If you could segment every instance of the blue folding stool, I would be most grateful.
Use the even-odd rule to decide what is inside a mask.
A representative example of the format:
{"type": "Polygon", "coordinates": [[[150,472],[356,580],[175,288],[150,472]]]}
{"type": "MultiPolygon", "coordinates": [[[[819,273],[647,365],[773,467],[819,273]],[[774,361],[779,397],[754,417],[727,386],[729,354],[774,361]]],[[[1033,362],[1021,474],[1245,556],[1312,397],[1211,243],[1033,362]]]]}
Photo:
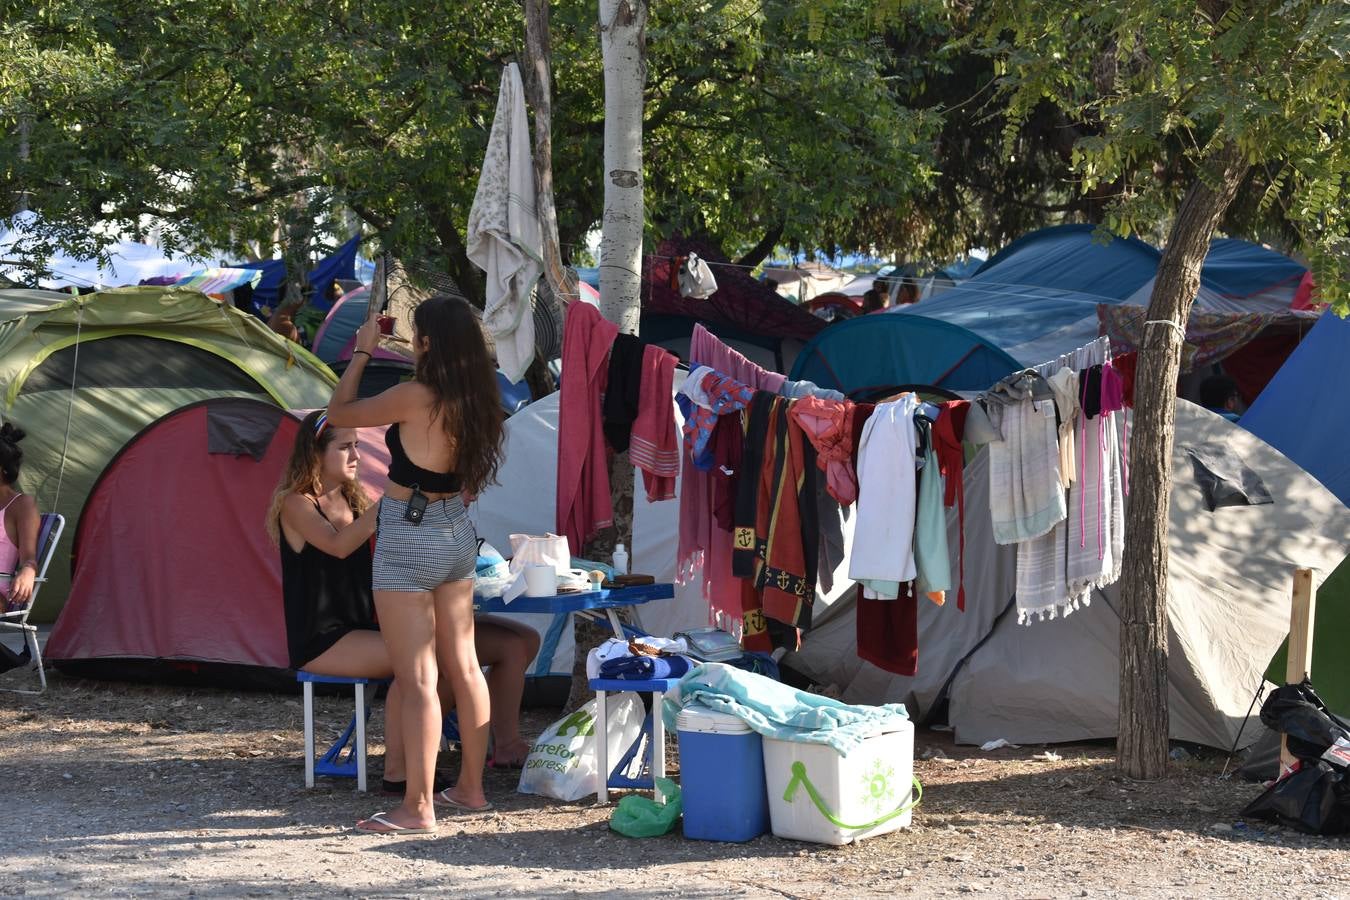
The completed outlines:
{"type": "Polygon", "coordinates": [[[388,684],[390,679],[331,676],[310,673],[300,670],[295,677],[303,686],[304,733],[305,745],[305,784],[308,789],[314,787],[316,775],[356,778],[358,792],[367,791],[366,726],[370,711],[366,703],[365,686],[388,684]],[[317,684],[353,684],[355,692],[355,711],[351,722],[329,749],[316,762],[314,729],[313,686],[317,684]]]}

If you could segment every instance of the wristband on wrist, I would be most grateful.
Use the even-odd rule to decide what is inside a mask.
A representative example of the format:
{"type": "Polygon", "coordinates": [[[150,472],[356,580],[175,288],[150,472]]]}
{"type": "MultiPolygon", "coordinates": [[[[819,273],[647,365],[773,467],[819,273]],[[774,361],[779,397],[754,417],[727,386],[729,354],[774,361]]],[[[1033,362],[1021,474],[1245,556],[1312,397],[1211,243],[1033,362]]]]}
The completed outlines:
{"type": "Polygon", "coordinates": [[[374,358],[371,352],[364,350],[358,349],[353,351],[353,356],[356,354],[364,354],[368,357],[374,358]]]}

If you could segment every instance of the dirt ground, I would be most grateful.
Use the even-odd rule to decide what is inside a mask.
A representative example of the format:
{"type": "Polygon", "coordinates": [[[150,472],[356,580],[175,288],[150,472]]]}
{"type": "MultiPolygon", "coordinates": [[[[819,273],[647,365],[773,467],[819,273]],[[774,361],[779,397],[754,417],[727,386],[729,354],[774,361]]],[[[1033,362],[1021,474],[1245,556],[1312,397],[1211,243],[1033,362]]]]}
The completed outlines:
{"type": "MultiPolygon", "coordinates": [[[[985,893],[1001,897],[1159,896],[1350,897],[1350,842],[1320,839],[1239,820],[1236,813],[1260,788],[1219,777],[1222,757],[1192,759],[1159,783],[1129,783],[1114,773],[1107,746],[1056,746],[1060,760],[1033,759],[1041,747],[991,752],[955,746],[940,732],[919,733],[917,769],[927,791],[912,828],[837,849],[765,837],[741,846],[685,840],[677,831],[663,838],[632,841],[607,829],[609,811],[588,801],[566,804],[516,793],[513,774],[489,772],[488,791],[500,810],[492,815],[445,818],[435,838],[367,836],[350,829],[357,818],[391,805],[388,797],[354,794],[352,781],[322,779],[314,791],[302,787],[302,709],[298,697],[77,681],[57,676],[41,698],[0,694],[0,776],[6,813],[0,868],[0,895],[196,897],[417,897],[450,893],[465,897],[851,897],[985,893]]],[[[332,737],[350,715],[350,698],[318,701],[319,738],[332,737]]],[[[372,778],[378,780],[382,714],[372,718],[372,778]]],[[[536,732],[554,718],[554,711],[531,711],[526,724],[536,732]]],[[[440,767],[453,773],[458,756],[445,753],[440,767]]]]}

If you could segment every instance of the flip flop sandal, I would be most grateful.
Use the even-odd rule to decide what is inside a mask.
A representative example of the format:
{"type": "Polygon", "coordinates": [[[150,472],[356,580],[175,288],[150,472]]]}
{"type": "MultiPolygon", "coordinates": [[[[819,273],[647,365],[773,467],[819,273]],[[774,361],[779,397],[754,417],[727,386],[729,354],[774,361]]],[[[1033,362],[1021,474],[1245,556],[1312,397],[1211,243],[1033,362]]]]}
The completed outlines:
{"type": "Polygon", "coordinates": [[[357,824],[354,829],[364,833],[386,835],[402,834],[407,835],[422,835],[435,833],[436,825],[418,827],[408,826],[400,826],[384,817],[388,814],[381,812],[373,815],[357,824]],[[363,827],[366,823],[374,822],[385,827],[381,829],[363,827]]]}
{"type": "Polygon", "coordinates": [[[500,763],[493,759],[487,762],[489,769],[504,770],[523,770],[525,762],[523,759],[507,763],[500,763]]]}
{"type": "Polygon", "coordinates": [[[472,807],[460,802],[451,797],[448,788],[433,795],[434,804],[447,806],[458,811],[470,813],[482,813],[496,809],[490,801],[479,807],[472,807]]]}

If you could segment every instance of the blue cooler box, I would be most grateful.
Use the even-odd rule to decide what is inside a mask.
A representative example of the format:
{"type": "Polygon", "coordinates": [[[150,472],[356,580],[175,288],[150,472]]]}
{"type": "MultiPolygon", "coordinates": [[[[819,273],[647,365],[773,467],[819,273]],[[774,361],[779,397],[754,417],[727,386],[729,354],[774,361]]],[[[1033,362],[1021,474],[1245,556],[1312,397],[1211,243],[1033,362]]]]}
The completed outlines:
{"type": "Polygon", "coordinates": [[[686,838],[727,842],[744,842],[770,831],[769,806],[766,791],[761,737],[737,717],[715,711],[695,703],[678,713],[676,724],[678,737],[683,808],[683,832],[686,838]]]}

